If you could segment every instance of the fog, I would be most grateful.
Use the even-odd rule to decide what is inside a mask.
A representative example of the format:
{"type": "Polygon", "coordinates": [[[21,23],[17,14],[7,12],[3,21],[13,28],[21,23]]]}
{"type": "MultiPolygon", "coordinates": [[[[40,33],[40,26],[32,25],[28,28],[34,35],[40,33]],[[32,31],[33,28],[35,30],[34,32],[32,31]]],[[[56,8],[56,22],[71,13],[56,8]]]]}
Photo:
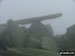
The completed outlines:
{"type": "Polygon", "coordinates": [[[64,15],[58,18],[49,20],[43,21],[44,24],[51,24],[52,27],[54,31],[55,36],[57,34],[64,34],[66,31],[67,27],[71,26],[71,25],[75,24],[75,18],[74,20],[75,16],[74,17],[75,13],[75,4],[73,0],[2,0],[1,7],[0,11],[1,9],[1,16],[0,21],[1,25],[3,23],[7,23],[5,22],[9,19],[17,20],[22,19],[26,18],[25,19],[33,17],[43,16],[57,13],[61,13],[64,15]]]}

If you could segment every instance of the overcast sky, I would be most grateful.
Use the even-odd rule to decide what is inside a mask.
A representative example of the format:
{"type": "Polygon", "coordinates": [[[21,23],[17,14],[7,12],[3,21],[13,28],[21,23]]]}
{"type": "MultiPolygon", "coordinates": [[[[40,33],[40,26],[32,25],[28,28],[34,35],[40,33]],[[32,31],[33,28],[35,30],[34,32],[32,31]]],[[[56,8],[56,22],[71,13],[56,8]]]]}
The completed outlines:
{"type": "Polygon", "coordinates": [[[46,24],[51,24],[52,27],[54,31],[54,34],[64,34],[66,31],[67,27],[71,26],[71,25],[75,24],[75,15],[74,17],[75,13],[75,5],[74,0],[3,0],[1,4],[1,16],[0,23],[4,23],[9,19],[17,20],[20,19],[34,17],[48,15],[61,12],[62,14],[63,12],[63,16],[56,19],[51,20],[47,20],[42,23],[46,24]]]}

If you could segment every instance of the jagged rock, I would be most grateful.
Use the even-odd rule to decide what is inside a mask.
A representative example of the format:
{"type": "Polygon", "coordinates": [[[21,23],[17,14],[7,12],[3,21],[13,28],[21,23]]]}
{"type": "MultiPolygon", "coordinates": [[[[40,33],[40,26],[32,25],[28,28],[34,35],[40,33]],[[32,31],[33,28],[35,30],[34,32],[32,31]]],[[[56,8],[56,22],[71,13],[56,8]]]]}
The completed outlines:
{"type": "Polygon", "coordinates": [[[53,30],[50,24],[48,24],[44,26],[47,28],[47,29],[50,35],[50,37],[53,37],[54,35],[53,30]]]}
{"type": "Polygon", "coordinates": [[[8,30],[10,34],[10,38],[9,38],[11,42],[12,46],[13,47],[17,48],[20,47],[20,48],[24,47],[24,42],[25,38],[24,40],[25,36],[25,35],[22,29],[21,30],[21,26],[20,28],[19,25],[15,23],[11,20],[8,20],[8,30]]]}
{"type": "Polygon", "coordinates": [[[67,29],[66,36],[68,37],[73,41],[75,41],[75,24],[73,25],[68,28],[67,29]]]}

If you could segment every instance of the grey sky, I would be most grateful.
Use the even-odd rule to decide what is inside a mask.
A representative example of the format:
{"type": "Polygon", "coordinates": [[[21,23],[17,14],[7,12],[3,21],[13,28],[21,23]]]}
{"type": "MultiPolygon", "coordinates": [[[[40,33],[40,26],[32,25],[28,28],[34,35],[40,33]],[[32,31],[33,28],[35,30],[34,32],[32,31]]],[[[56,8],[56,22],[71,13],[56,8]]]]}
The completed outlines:
{"type": "Polygon", "coordinates": [[[75,12],[75,5],[73,0],[3,0],[1,6],[1,16],[0,23],[5,23],[8,19],[12,18],[11,19],[15,20],[27,18],[41,16],[52,14],[61,12],[62,14],[63,12],[63,16],[59,18],[51,20],[44,21],[43,23],[46,24],[51,24],[54,31],[54,34],[64,34],[66,32],[66,28],[74,24],[75,24],[75,18],[74,20],[75,16],[74,18],[75,12]]]}

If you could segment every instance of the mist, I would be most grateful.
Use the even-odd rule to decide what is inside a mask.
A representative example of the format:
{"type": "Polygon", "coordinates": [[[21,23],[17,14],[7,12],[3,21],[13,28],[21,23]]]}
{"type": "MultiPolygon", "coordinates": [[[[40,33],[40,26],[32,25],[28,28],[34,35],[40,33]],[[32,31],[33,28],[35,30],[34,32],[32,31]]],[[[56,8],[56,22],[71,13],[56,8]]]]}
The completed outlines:
{"type": "Polygon", "coordinates": [[[33,17],[36,17],[48,15],[56,13],[61,13],[64,15],[60,17],[55,19],[47,20],[46,20],[41,23],[46,24],[51,24],[52,27],[55,35],[58,34],[64,34],[65,33],[67,28],[72,25],[75,24],[75,20],[74,17],[75,19],[74,13],[75,15],[75,4],[73,0],[2,0],[1,7],[1,15],[0,24],[5,23],[6,23],[8,19],[18,20],[21,19],[25,19],[33,17]]]}

